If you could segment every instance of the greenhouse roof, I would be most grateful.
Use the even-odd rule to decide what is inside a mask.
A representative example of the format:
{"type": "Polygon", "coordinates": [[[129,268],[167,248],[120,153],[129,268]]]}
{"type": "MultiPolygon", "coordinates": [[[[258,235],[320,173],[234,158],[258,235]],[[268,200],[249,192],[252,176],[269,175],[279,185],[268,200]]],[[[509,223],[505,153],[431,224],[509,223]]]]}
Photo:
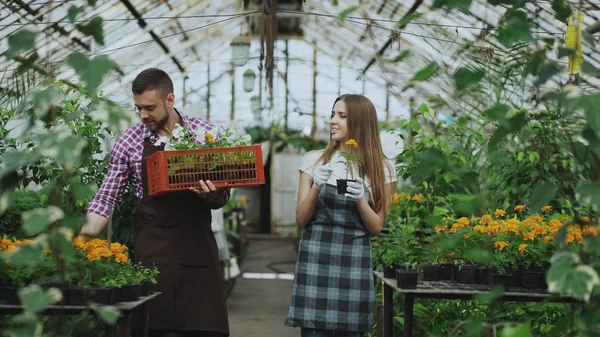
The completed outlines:
{"type": "MultiPolygon", "coordinates": [[[[267,13],[278,16],[278,40],[275,44],[274,57],[273,111],[268,109],[266,81],[260,85],[263,109],[267,118],[278,118],[285,109],[286,51],[288,56],[287,87],[291,126],[301,128],[309,124],[314,105],[323,122],[329,114],[329,107],[339,93],[350,92],[363,93],[373,100],[382,118],[406,115],[409,102],[421,103],[431,98],[446,117],[489,108],[493,103],[485,94],[474,99],[456,93],[452,75],[460,66],[477,66],[497,74],[504,72],[512,63],[524,63],[522,49],[541,45],[544,38],[564,36],[566,24],[555,19],[550,0],[529,1],[524,7],[534,23],[533,41],[508,48],[498,42],[496,26],[509,7],[493,6],[482,0],[473,0],[467,12],[455,9],[449,12],[432,8],[434,0],[402,2],[393,0],[353,1],[281,0],[276,1],[248,0],[193,1],[189,0],[119,0],[97,1],[96,7],[86,7],[84,0],[42,1],[4,0],[0,20],[1,52],[8,50],[8,37],[23,29],[37,30],[38,71],[54,70],[58,77],[77,82],[79,77],[65,63],[68,55],[75,49],[89,56],[107,55],[119,65],[121,73],[113,72],[104,80],[101,87],[105,94],[123,104],[131,104],[130,84],[133,79],[143,68],[158,67],[168,72],[174,80],[178,99],[189,111],[203,115],[211,110],[211,119],[226,121],[232,115],[250,121],[256,118],[250,112],[250,96],[258,95],[258,89],[248,93],[242,90],[241,78],[244,70],[264,71],[260,41],[260,19],[267,13]],[[253,39],[248,65],[236,68],[232,66],[230,42],[244,30],[249,30],[253,39]],[[104,18],[104,46],[75,29],[77,24],[86,24],[94,15],[104,18]],[[416,72],[435,61],[443,73],[431,81],[411,83],[416,72]],[[72,21],[68,18],[71,6],[83,6],[84,10],[72,21]],[[412,13],[419,14],[404,27],[398,27],[398,22],[412,13]],[[232,91],[232,74],[236,80],[232,91]],[[313,73],[317,74],[313,88],[313,73]]],[[[13,88],[18,80],[26,82],[31,73],[17,76],[20,62],[3,57],[0,66],[4,73],[2,87],[13,88]]],[[[504,98],[517,105],[530,99],[533,86],[523,81],[509,86],[504,98]]],[[[599,20],[600,3],[583,0],[585,27],[599,20]]],[[[600,55],[584,43],[585,61],[600,68],[600,55]]],[[[598,78],[584,76],[579,84],[585,91],[600,85],[598,78]]],[[[567,83],[568,75],[565,70],[552,78],[553,85],[567,83]]],[[[567,56],[548,55],[562,64],[567,64],[567,56]]]]}

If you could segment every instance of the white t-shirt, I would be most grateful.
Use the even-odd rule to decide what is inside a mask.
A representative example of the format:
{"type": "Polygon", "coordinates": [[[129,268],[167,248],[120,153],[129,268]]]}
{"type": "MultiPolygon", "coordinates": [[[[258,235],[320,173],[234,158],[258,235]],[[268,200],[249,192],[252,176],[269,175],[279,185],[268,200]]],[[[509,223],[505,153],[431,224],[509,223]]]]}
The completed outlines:
{"type": "MultiPolygon", "coordinates": [[[[358,169],[353,164],[353,176],[349,172],[346,178],[346,159],[337,151],[333,154],[330,162],[333,169],[333,172],[327,183],[336,187],[337,184],[336,179],[351,179],[358,176],[358,169]]],[[[317,165],[315,165],[325,150],[313,150],[315,151],[310,151],[304,155],[299,170],[313,177],[313,172],[317,165]]],[[[388,159],[387,159],[392,169],[390,170],[384,164],[385,183],[388,184],[397,181],[395,166],[394,162],[388,159]]],[[[367,187],[370,187],[370,183],[368,177],[366,177],[364,182],[367,187]]]]}

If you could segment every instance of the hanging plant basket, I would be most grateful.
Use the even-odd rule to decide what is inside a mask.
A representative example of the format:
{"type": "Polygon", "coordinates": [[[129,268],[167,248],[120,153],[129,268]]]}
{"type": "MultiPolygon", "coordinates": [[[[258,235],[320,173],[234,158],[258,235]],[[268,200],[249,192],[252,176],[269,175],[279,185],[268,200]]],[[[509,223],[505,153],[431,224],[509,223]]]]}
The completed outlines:
{"type": "Polygon", "coordinates": [[[200,188],[199,180],[210,180],[218,188],[228,187],[226,188],[257,186],[265,183],[264,171],[261,145],[221,148],[208,148],[188,150],[159,151],[145,158],[147,167],[148,189],[150,195],[157,195],[169,192],[186,191],[190,188],[200,188]]]}

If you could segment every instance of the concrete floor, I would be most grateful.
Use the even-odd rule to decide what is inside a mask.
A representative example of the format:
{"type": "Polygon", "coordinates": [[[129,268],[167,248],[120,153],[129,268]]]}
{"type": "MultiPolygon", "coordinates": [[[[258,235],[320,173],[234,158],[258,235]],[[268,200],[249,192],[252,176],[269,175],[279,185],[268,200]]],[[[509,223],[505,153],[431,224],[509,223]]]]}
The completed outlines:
{"type": "Polygon", "coordinates": [[[272,279],[251,279],[242,277],[244,273],[294,273],[296,254],[293,241],[273,240],[254,240],[249,242],[247,254],[241,267],[242,275],[238,276],[235,286],[228,299],[228,311],[231,337],[300,337],[300,329],[284,326],[284,323],[290,301],[292,285],[292,280],[272,279]]]}

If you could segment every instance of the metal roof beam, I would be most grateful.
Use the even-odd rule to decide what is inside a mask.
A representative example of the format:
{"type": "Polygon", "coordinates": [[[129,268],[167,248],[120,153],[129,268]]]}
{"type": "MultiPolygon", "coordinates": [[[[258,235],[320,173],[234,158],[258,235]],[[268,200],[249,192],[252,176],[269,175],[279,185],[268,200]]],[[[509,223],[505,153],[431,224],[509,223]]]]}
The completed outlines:
{"type": "MultiPolygon", "coordinates": [[[[166,45],[154,31],[151,28],[148,32],[159,46],[161,47],[166,54],[171,56],[171,58],[181,72],[185,72],[185,69],[177,59],[175,56],[171,55],[169,47],[166,46],[166,45]]],[[[147,25],[146,21],[142,17],[140,14],[129,0],[120,0],[128,9],[131,13],[137,20],[139,25],[143,30],[147,25]]]]}

